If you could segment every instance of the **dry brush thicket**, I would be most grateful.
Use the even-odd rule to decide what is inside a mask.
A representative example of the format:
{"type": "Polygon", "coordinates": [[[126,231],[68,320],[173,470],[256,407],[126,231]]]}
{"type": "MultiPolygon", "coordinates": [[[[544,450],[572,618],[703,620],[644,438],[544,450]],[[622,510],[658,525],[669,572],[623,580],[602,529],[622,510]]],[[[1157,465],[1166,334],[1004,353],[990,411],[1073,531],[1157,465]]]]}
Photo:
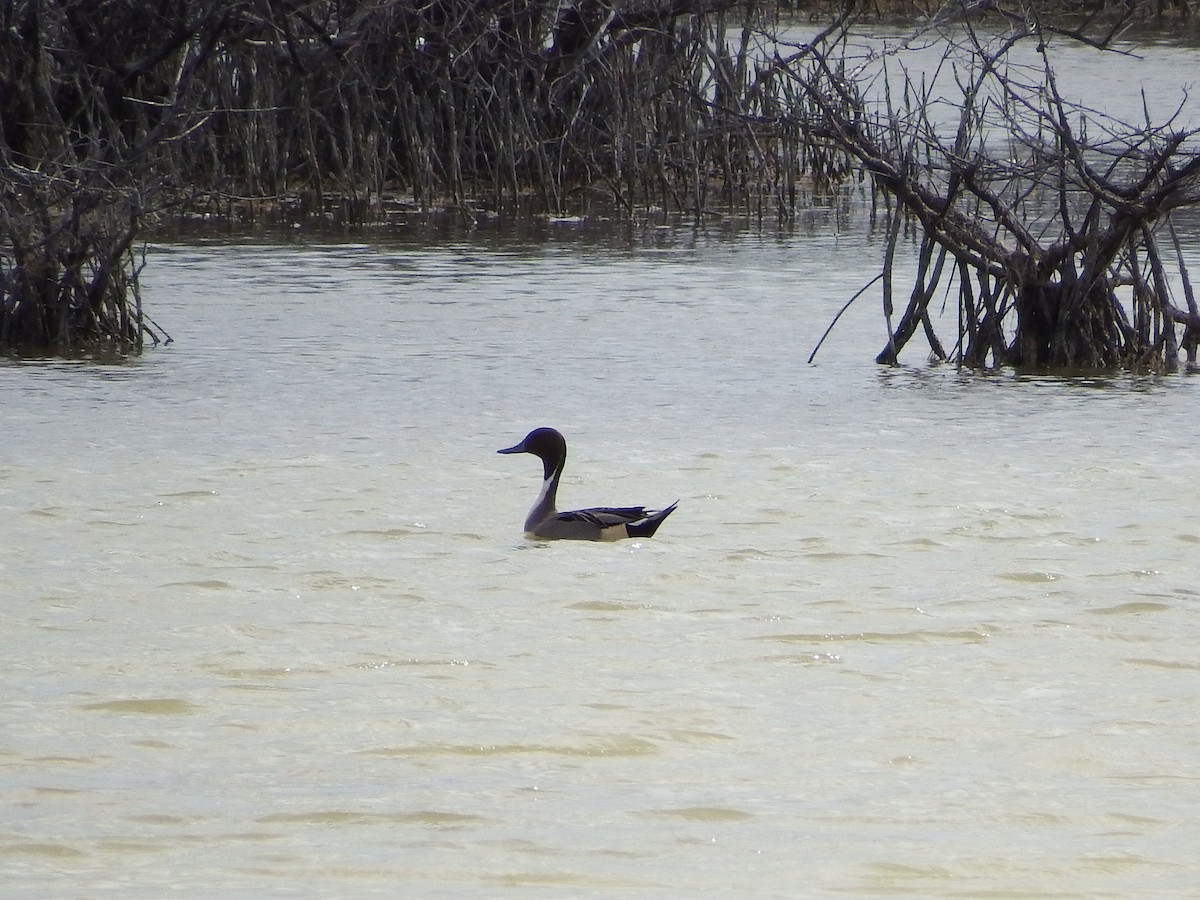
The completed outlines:
{"type": "Polygon", "coordinates": [[[1200,203],[1200,132],[1192,122],[1124,122],[1068,100],[1060,89],[1052,62],[1054,48],[1069,40],[1106,52],[1132,16],[1102,18],[1091,15],[1040,22],[1015,5],[987,4],[993,16],[982,29],[972,15],[979,4],[943,5],[938,17],[887,51],[849,64],[845,30],[837,26],[781,63],[817,114],[804,119],[810,135],[823,135],[871,178],[886,207],[887,238],[881,277],[888,341],[877,361],[893,364],[909,338],[924,331],[932,356],[975,368],[1010,365],[1032,369],[1074,371],[1125,367],[1142,370],[1172,370],[1185,360],[1195,367],[1200,336],[1200,312],[1171,213],[1200,203]],[[895,319],[897,245],[912,232],[918,247],[916,276],[900,317],[895,319]],[[957,307],[957,324],[949,353],[935,330],[929,307],[949,296],[957,307]],[[867,70],[874,73],[878,103],[863,98],[867,70]],[[914,47],[925,58],[919,70],[908,68],[914,47]],[[931,63],[928,50],[932,38],[942,51],[931,63]]]}
{"type": "Polygon", "coordinates": [[[15,0],[0,11],[0,347],[131,350],[159,337],[137,302],[135,240],[148,219],[170,205],[226,215],[258,214],[298,200],[309,209],[336,202],[351,220],[370,216],[386,197],[401,196],[418,208],[580,210],[598,199],[630,212],[652,206],[697,211],[716,200],[784,213],[794,207],[803,136],[759,130],[747,122],[779,120],[776,98],[735,96],[751,67],[749,38],[773,20],[778,4],[711,0],[573,3],[463,0],[323,2],[124,0],[15,0]]]}
{"type": "MultiPolygon", "coordinates": [[[[1199,326],[1189,288],[1184,302],[1169,299],[1169,209],[1195,201],[1187,138],[1155,125],[1096,142],[1071,125],[1076,111],[1052,91],[1052,68],[1036,84],[1011,73],[1003,42],[1044,38],[1029,8],[987,0],[934,7],[873,0],[848,5],[855,14],[919,10],[966,56],[967,92],[955,133],[941,137],[917,103],[879,107],[866,98],[866,83],[841,52],[854,18],[827,5],[766,0],[232,0],[13,0],[0,12],[0,348],[125,353],[164,337],[140,307],[136,242],[148,222],[172,210],[258,217],[292,204],[361,223],[398,200],[418,210],[578,213],[600,208],[635,215],[650,210],[701,217],[714,211],[785,224],[817,197],[856,177],[867,180],[889,215],[890,238],[884,280],[890,338],[881,360],[893,361],[910,335],[923,328],[936,352],[970,365],[1173,365],[1182,345],[1192,358],[1199,326]],[[991,160],[985,137],[997,120],[993,105],[978,106],[985,82],[1001,92],[1029,160],[1016,168],[991,160]],[[921,275],[905,311],[892,322],[892,256],[909,225],[919,231],[921,275]],[[958,286],[961,331],[948,355],[934,333],[927,305],[953,279],[958,286]],[[1063,219],[1055,236],[1033,220],[1045,214],[1044,196],[1057,196],[1063,219]],[[999,46],[973,29],[980,15],[1005,36],[999,46]],[[812,38],[821,17],[835,24],[812,38]]],[[[1077,39],[1093,40],[1111,16],[1072,26],[1077,39]]],[[[1192,2],[1154,4],[1187,15],[1192,2]]]]}

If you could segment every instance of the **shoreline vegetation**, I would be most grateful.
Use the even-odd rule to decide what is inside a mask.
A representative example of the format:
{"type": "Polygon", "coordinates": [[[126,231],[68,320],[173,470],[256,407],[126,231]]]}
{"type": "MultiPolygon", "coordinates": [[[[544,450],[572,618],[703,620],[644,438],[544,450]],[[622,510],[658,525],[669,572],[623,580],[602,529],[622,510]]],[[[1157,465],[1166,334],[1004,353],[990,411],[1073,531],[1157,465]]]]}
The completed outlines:
{"type": "Polygon", "coordinates": [[[1200,317],[1169,214],[1200,202],[1200,162],[1193,135],[1164,122],[1131,129],[1103,119],[1104,142],[1090,140],[1079,110],[1058,94],[1049,51],[1040,70],[1015,72],[1010,53],[1018,45],[1076,41],[1101,49],[1135,27],[1197,27],[1200,0],[1153,0],[1143,3],[869,0],[846,4],[776,0],[559,0],[306,3],[16,0],[0,14],[0,353],[120,356],[171,340],[141,307],[139,245],[151,228],[201,221],[246,225],[295,220],[369,227],[408,217],[450,216],[471,224],[481,216],[733,217],[761,226],[786,227],[808,208],[851,188],[865,190],[889,238],[880,280],[890,340],[877,361],[894,364],[909,338],[923,332],[933,357],[974,368],[1170,370],[1196,362],[1200,317]],[[901,74],[908,100],[869,101],[860,64],[846,55],[853,28],[879,22],[902,23],[924,42],[937,38],[965,86],[957,127],[939,136],[900,55],[883,61],[901,74]],[[959,332],[942,342],[926,310],[932,297],[948,289],[959,298],[959,332]],[[892,278],[892,263],[906,233],[919,249],[919,281],[903,298],[892,278]],[[988,145],[996,129],[1015,136],[1024,156],[1001,164],[988,145]]]}

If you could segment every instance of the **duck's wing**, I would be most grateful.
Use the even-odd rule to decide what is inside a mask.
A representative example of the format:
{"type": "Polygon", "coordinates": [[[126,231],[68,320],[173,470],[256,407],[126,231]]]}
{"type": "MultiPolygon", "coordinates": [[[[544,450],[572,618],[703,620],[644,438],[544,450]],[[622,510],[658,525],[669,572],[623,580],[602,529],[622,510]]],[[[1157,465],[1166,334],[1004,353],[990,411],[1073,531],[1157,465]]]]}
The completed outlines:
{"type": "Polygon", "coordinates": [[[616,540],[631,537],[651,537],[661,523],[676,508],[674,503],[662,510],[649,510],[644,507],[602,507],[560,512],[539,524],[532,532],[536,536],[549,539],[616,540]]]}
{"type": "Polygon", "coordinates": [[[610,508],[593,508],[561,512],[557,514],[556,519],[565,522],[579,522],[591,524],[602,529],[625,525],[645,519],[648,514],[644,507],[636,507],[610,508]]]}

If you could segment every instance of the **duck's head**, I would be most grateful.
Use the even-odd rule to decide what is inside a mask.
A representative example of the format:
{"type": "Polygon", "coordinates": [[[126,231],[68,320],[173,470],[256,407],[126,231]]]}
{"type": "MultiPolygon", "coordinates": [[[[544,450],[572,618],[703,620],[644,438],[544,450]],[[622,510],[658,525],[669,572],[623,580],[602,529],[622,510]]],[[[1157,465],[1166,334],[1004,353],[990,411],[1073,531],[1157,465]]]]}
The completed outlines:
{"type": "Polygon", "coordinates": [[[520,442],[514,446],[496,451],[501,454],[530,453],[542,459],[545,469],[545,477],[549,479],[556,469],[560,469],[566,455],[566,442],[561,433],[551,427],[541,427],[532,431],[520,442]]]}

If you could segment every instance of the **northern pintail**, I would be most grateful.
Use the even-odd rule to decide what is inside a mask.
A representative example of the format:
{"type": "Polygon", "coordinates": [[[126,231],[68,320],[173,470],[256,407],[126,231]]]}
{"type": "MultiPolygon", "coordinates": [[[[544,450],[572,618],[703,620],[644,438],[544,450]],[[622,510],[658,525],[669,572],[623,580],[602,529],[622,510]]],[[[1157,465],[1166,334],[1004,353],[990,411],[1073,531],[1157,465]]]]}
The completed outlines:
{"type": "Polygon", "coordinates": [[[562,434],[553,428],[543,427],[531,431],[519,444],[496,452],[503,454],[529,453],[539,457],[544,464],[544,481],[538,497],[525,522],[524,529],[527,534],[543,539],[616,540],[629,537],[646,538],[652,537],[660,524],[675,508],[678,501],[661,510],[648,510],[643,507],[597,508],[558,512],[555,505],[556,493],[566,460],[566,442],[562,434]]]}

